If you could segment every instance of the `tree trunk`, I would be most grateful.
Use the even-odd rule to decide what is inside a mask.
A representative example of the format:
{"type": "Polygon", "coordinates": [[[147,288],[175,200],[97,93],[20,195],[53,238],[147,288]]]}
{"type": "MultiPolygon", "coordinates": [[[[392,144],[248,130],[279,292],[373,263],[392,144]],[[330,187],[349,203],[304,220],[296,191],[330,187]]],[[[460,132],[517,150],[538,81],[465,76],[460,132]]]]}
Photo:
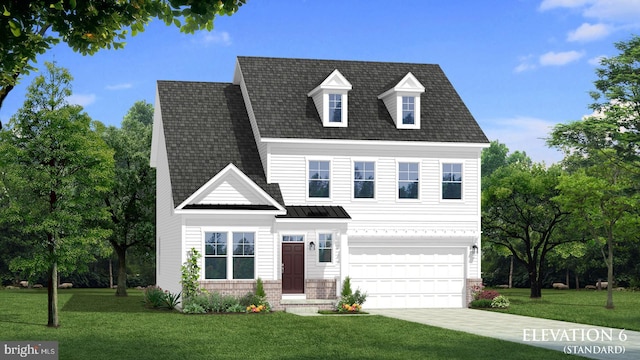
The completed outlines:
{"type": "Polygon", "coordinates": [[[608,257],[607,262],[608,272],[607,281],[608,279],[607,290],[607,298],[606,309],[614,309],[613,296],[613,233],[612,229],[610,229],[607,243],[608,247],[608,257]]]}
{"type": "Polygon", "coordinates": [[[48,292],[48,327],[59,327],[58,310],[58,292],[57,294],[58,285],[57,260],[55,260],[56,255],[55,252],[55,248],[54,239],[52,234],[48,234],[49,242],[49,251],[52,256],[53,261],[52,262],[49,273],[48,292]]]}
{"type": "Polygon", "coordinates": [[[117,283],[116,296],[128,296],[127,291],[127,279],[126,256],[126,248],[119,246],[115,248],[118,256],[118,279],[117,283]]]}
{"type": "Polygon", "coordinates": [[[113,272],[112,259],[110,256],[109,261],[109,288],[112,289],[113,287],[113,272]]]}
{"type": "MultiPolygon", "coordinates": [[[[530,269],[529,271],[530,289],[530,298],[541,298],[541,283],[540,281],[538,272],[534,269],[530,269]]],[[[535,265],[531,265],[534,266],[535,268],[535,265]]]]}
{"type": "Polygon", "coordinates": [[[514,257],[513,255],[511,256],[510,267],[509,276],[508,287],[511,288],[513,287],[513,277],[514,261],[514,257]]]}
{"type": "Polygon", "coordinates": [[[566,270],[566,285],[567,285],[569,289],[570,287],[570,272],[568,268],[566,270]]]}

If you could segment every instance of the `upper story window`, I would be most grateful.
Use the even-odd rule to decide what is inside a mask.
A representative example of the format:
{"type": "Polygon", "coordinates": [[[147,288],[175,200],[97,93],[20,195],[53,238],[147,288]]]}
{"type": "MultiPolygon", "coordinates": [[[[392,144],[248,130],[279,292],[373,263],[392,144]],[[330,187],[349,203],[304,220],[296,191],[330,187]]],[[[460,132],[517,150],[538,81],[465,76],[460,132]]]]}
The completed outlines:
{"type": "Polygon", "coordinates": [[[324,127],[348,127],[348,93],[353,87],[340,72],[336,69],[319,85],[306,95],[312,98],[322,121],[324,127]]]}
{"type": "Polygon", "coordinates": [[[375,162],[369,161],[356,161],[354,164],[354,198],[374,198],[375,190],[375,162]]]}
{"type": "Polygon", "coordinates": [[[411,162],[399,162],[398,165],[398,199],[418,199],[419,191],[419,163],[411,162]]]}
{"type": "Polygon", "coordinates": [[[415,124],[415,97],[403,96],[402,99],[402,124],[407,125],[411,125],[415,124]]]}
{"type": "Polygon", "coordinates": [[[311,198],[330,198],[330,161],[326,161],[310,160],[308,167],[308,196],[311,198]]]}
{"type": "Polygon", "coordinates": [[[425,92],[425,88],[410,71],[405,77],[392,88],[384,92],[378,96],[384,103],[395,124],[398,129],[420,129],[420,107],[421,93],[425,92]]]}
{"type": "Polygon", "coordinates": [[[462,164],[456,163],[443,163],[442,166],[442,199],[462,199],[462,164]]]}
{"type": "Polygon", "coordinates": [[[342,122],[342,94],[329,94],[329,122],[336,123],[342,122]]]}

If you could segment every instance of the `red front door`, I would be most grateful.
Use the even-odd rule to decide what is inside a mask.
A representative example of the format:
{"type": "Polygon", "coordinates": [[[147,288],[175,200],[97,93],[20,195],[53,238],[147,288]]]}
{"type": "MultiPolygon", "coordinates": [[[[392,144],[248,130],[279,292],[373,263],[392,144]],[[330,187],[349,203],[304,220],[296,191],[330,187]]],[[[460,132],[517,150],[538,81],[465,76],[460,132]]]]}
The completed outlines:
{"type": "Polygon", "coordinates": [[[304,293],[304,243],[282,243],[282,272],[282,293],[304,293]]]}

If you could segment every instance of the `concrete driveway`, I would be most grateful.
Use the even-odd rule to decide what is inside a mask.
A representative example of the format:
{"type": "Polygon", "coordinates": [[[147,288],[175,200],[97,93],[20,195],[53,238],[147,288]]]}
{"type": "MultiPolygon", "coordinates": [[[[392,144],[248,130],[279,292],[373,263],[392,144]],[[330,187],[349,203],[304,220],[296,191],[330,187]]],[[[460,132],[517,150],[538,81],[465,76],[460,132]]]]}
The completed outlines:
{"type": "Polygon", "coordinates": [[[640,332],[606,328],[588,325],[551,320],[480,310],[466,309],[378,309],[374,310],[366,309],[370,314],[379,315],[449,329],[545,348],[595,359],[640,360],[640,332]]]}

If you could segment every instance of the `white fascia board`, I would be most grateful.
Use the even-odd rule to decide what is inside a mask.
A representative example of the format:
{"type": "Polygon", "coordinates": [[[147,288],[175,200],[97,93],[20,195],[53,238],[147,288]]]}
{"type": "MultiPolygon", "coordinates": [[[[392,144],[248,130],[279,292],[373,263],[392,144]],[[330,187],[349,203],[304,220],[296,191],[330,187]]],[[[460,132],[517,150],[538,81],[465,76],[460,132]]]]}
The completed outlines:
{"type": "MultiPolygon", "coordinates": [[[[208,190],[210,186],[230,172],[238,176],[254,190],[267,200],[270,204],[280,210],[286,212],[285,208],[276,201],[232,163],[231,163],[213,177],[205,184],[202,186],[176,208],[176,214],[178,210],[183,210],[184,207],[192,202],[206,191],[208,190]]],[[[191,210],[189,213],[193,213],[191,210]]],[[[234,212],[237,214],[240,212],[234,212]]]]}
{"type": "Polygon", "coordinates": [[[424,87],[411,72],[408,72],[403,79],[398,82],[394,87],[378,95],[378,99],[383,99],[391,95],[400,93],[413,94],[417,94],[425,92],[425,88],[424,87]]]}
{"type": "Polygon", "coordinates": [[[152,137],[150,157],[150,166],[156,169],[160,148],[159,150],[160,137],[164,137],[162,119],[161,111],[161,107],[159,99],[159,93],[156,84],[156,92],[155,99],[153,120],[152,137]]]}
{"type": "Polygon", "coordinates": [[[415,141],[396,141],[374,140],[355,140],[333,139],[323,139],[279,138],[262,138],[261,140],[266,143],[312,144],[337,145],[353,145],[360,146],[365,145],[388,146],[409,146],[432,147],[449,147],[462,148],[467,147],[478,148],[488,148],[491,143],[479,143],[457,142],[437,142],[415,141]]]}
{"type": "Polygon", "coordinates": [[[241,215],[269,215],[273,216],[280,215],[286,215],[286,210],[241,210],[219,209],[177,209],[174,214],[183,215],[187,214],[190,215],[234,215],[232,216],[241,215]]]}

